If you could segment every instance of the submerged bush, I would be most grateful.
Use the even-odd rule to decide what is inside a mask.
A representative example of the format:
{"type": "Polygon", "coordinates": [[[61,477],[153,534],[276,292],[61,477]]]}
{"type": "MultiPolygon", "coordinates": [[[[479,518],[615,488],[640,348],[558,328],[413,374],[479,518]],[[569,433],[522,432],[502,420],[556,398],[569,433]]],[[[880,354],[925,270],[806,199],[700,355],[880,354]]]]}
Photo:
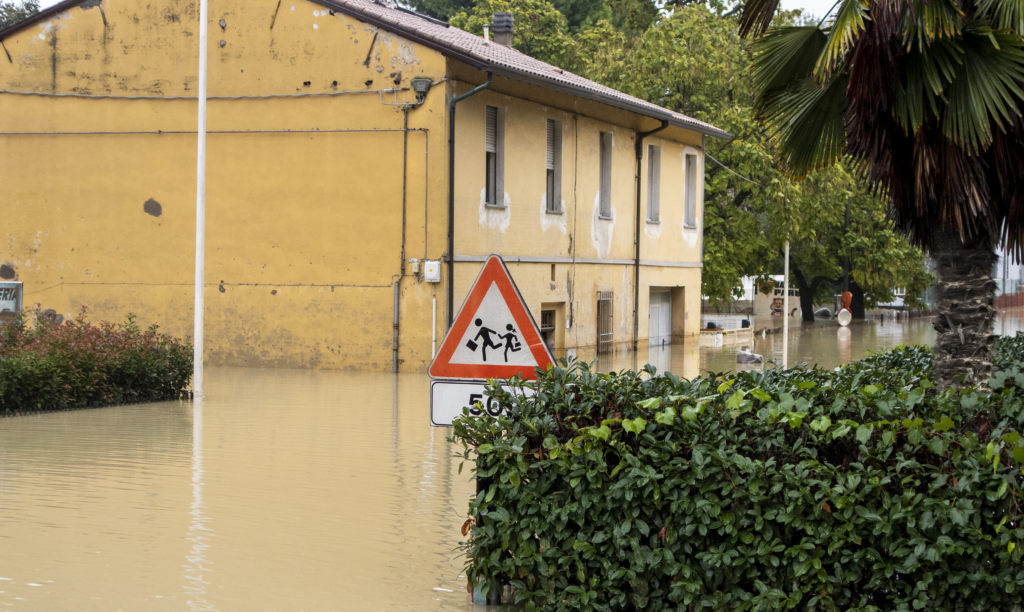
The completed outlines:
{"type": "Polygon", "coordinates": [[[684,380],[671,374],[597,373],[578,361],[550,369],[534,382],[513,381],[512,392],[493,386],[491,392],[504,411],[498,419],[465,417],[455,420],[454,437],[474,461],[480,492],[470,504],[472,539],[464,544],[468,576],[475,585],[510,584],[527,610],[1021,610],[1024,594],[1020,520],[1024,376],[1019,365],[1000,370],[990,382],[991,393],[952,389],[938,394],[928,379],[934,361],[929,349],[906,346],[833,371],[816,369],[767,370],[684,380]]]}
{"type": "Polygon", "coordinates": [[[37,312],[34,325],[28,326],[23,315],[13,322],[0,324],[0,414],[33,410],[44,410],[174,399],[185,395],[192,374],[192,345],[159,332],[156,325],[142,331],[129,314],[124,324],[90,323],[85,320],[85,307],[76,319],[59,324],[37,312]]]}

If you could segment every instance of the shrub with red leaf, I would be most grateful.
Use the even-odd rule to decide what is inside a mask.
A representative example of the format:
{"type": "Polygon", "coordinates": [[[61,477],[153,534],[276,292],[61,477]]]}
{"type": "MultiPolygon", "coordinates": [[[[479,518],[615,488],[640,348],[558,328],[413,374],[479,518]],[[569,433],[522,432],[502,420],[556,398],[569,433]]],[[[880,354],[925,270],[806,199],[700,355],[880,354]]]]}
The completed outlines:
{"type": "Polygon", "coordinates": [[[28,325],[28,316],[22,314],[14,321],[0,324],[0,415],[13,412],[58,409],[176,399],[186,395],[192,372],[193,356],[191,342],[160,333],[156,324],[143,331],[130,313],[123,324],[104,322],[94,324],[86,321],[87,308],[83,306],[75,319],[59,324],[38,311],[33,311],[34,325],[28,325]]]}

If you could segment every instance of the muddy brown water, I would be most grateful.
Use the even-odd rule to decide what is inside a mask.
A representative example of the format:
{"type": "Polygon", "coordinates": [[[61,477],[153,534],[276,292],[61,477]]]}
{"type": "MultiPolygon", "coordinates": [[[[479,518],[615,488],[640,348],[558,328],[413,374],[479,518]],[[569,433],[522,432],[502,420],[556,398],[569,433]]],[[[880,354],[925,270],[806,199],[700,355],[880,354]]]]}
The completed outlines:
{"type": "MultiPolygon", "coordinates": [[[[101,612],[191,611],[381,611],[471,610],[457,548],[468,499],[474,489],[443,429],[430,428],[427,376],[256,369],[208,368],[208,396],[204,402],[170,402],[0,419],[0,610],[101,612]]],[[[900,343],[931,342],[935,336],[927,319],[906,322],[864,323],[853,326],[845,341],[833,325],[818,324],[791,332],[791,362],[806,361],[830,367],[900,343]]],[[[698,350],[692,345],[649,350],[644,360],[690,377],[703,369],[733,370],[738,347],[698,350]]],[[[781,336],[755,340],[753,349],[767,356],[781,352],[781,336]]],[[[603,370],[628,368],[634,359],[628,354],[601,358],[603,370]]],[[[1012,333],[1022,328],[1018,315],[1002,317],[997,332],[1012,333]]]]}

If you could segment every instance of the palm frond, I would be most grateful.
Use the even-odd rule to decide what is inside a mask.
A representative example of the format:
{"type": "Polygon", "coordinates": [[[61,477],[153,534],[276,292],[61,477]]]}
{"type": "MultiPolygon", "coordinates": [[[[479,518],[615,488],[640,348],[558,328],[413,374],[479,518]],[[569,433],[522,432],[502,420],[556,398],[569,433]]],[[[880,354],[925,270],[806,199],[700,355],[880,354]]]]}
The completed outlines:
{"type": "Polygon", "coordinates": [[[994,127],[1003,128],[1024,111],[1024,90],[1020,87],[1024,80],[1024,41],[1011,30],[993,30],[984,23],[973,22],[962,31],[963,59],[946,93],[947,104],[943,114],[942,128],[945,135],[956,143],[966,145],[972,152],[979,152],[992,143],[992,131],[994,127]]]}
{"type": "Polygon", "coordinates": [[[751,34],[755,36],[759,36],[765,33],[768,29],[771,23],[773,17],[780,3],[780,0],[748,0],[744,6],[742,14],[740,18],[739,31],[740,37],[746,37],[751,34]]]}
{"type": "Polygon", "coordinates": [[[978,0],[976,18],[989,18],[997,29],[1011,29],[1019,36],[1024,36],[1024,0],[978,0]]]}
{"type": "Polygon", "coordinates": [[[1015,256],[1017,263],[1024,263],[1024,173],[1020,172],[1024,165],[1024,149],[1020,143],[1024,141],[1024,118],[1018,117],[1004,130],[995,131],[992,145],[988,151],[991,161],[988,167],[993,181],[997,186],[995,202],[1000,207],[999,216],[1005,219],[1002,228],[1001,241],[1004,247],[1015,256]]]}
{"type": "Polygon", "coordinates": [[[789,83],[812,76],[814,67],[825,45],[826,37],[820,29],[814,26],[774,28],[755,42],[753,47],[754,85],[755,92],[760,96],[789,83]]]}
{"type": "Polygon", "coordinates": [[[904,12],[904,23],[902,28],[904,35],[904,43],[909,50],[916,41],[918,49],[922,49],[937,39],[955,37],[960,33],[963,24],[964,14],[956,0],[910,0],[908,10],[904,12]]]}
{"type": "Polygon", "coordinates": [[[800,179],[816,170],[830,166],[843,156],[846,146],[846,136],[844,114],[847,104],[845,93],[849,77],[844,72],[838,75],[825,85],[820,85],[814,78],[808,77],[776,90],[760,100],[756,110],[760,119],[765,123],[770,137],[775,145],[783,168],[789,176],[800,179]]]}
{"type": "Polygon", "coordinates": [[[824,51],[819,58],[815,71],[821,77],[827,77],[835,66],[843,60],[860,33],[865,30],[866,22],[871,18],[868,12],[868,0],[842,0],[834,19],[829,26],[828,40],[824,51]]]}
{"type": "Polygon", "coordinates": [[[944,38],[935,41],[922,49],[916,47],[902,55],[902,67],[903,79],[895,82],[895,95],[892,101],[892,112],[904,130],[912,133],[917,131],[924,122],[926,110],[930,110],[933,117],[940,114],[940,100],[946,88],[955,78],[962,65],[964,51],[961,42],[955,39],[944,38]]]}

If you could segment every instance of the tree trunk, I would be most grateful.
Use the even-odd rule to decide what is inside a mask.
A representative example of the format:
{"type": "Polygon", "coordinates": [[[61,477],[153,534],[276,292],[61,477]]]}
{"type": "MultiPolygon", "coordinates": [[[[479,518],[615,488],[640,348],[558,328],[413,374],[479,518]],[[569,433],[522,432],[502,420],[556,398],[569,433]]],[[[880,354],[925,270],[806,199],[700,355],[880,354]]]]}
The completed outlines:
{"type": "MultiPolygon", "coordinates": [[[[800,293],[799,297],[802,320],[806,322],[814,322],[813,299],[816,287],[809,287],[804,274],[798,269],[791,267],[791,278],[796,281],[797,287],[800,293]]],[[[787,317],[791,313],[786,313],[787,317]]]]}
{"type": "Polygon", "coordinates": [[[853,319],[863,320],[866,318],[865,307],[865,296],[863,291],[855,281],[851,281],[849,287],[852,297],[850,307],[851,314],[853,319]]]}
{"type": "Polygon", "coordinates": [[[934,374],[935,382],[940,389],[953,385],[978,386],[985,387],[992,370],[991,353],[996,337],[992,332],[996,311],[994,307],[996,284],[991,274],[997,259],[993,240],[987,235],[963,243],[956,233],[936,232],[933,236],[930,253],[936,265],[935,302],[936,316],[933,324],[937,334],[934,350],[936,358],[934,374]],[[962,382],[955,378],[963,374],[962,382]]]}
{"type": "Polygon", "coordinates": [[[815,293],[809,289],[805,289],[801,288],[800,300],[802,320],[806,322],[815,322],[813,299],[815,293]]]}

